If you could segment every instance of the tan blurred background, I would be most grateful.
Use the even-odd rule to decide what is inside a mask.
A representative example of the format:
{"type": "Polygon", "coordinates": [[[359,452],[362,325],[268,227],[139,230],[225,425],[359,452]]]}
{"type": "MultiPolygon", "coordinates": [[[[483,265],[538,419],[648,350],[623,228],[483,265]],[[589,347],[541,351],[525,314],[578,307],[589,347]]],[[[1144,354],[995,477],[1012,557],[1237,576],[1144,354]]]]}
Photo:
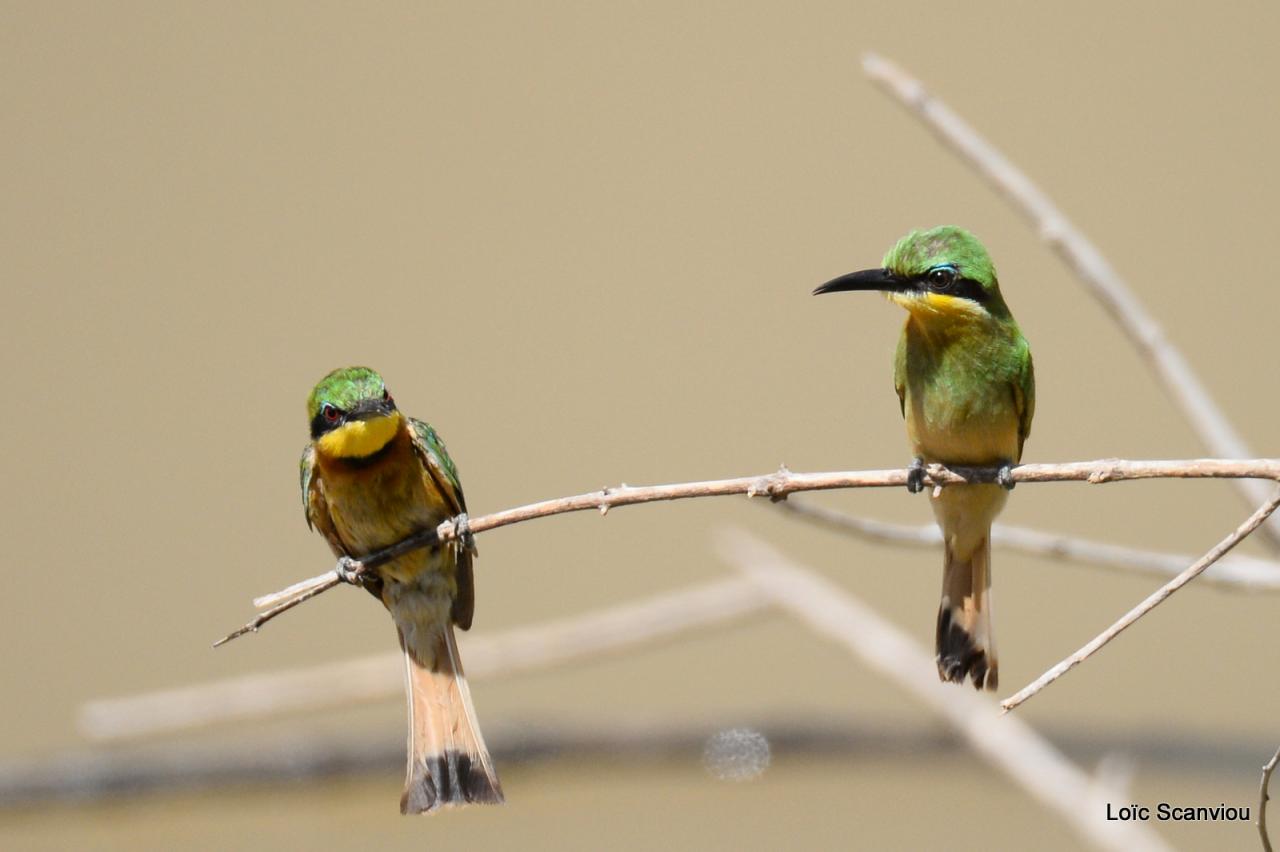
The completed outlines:
{"type": "MultiPolygon", "coordinates": [[[[309,387],[331,367],[360,362],[381,369],[405,410],[434,422],[449,443],[476,514],[596,487],[761,473],[899,466],[908,458],[889,374],[900,313],[871,296],[816,302],[809,289],[836,274],[871,265],[908,228],[959,222],[984,239],[1035,354],[1040,398],[1027,460],[1196,456],[1200,447],[1108,319],[1008,207],[860,74],[860,55],[873,49],[904,64],[1030,172],[1130,278],[1259,454],[1274,454],[1275,199],[1279,197],[1276,4],[1162,5],[831,3],[4,4],[0,41],[1,346],[8,379],[0,465],[5,586],[0,602],[0,758],[35,758],[85,746],[74,725],[82,701],[392,649],[388,617],[363,594],[338,589],[216,653],[208,643],[249,615],[248,599],[328,567],[328,548],[304,525],[295,477],[309,387]]],[[[398,769],[340,779],[0,810],[3,848],[462,847],[482,849],[875,847],[1076,848],[1064,824],[962,749],[922,756],[891,748],[824,759],[780,753],[764,777],[747,785],[716,782],[692,755],[657,762],[553,761],[504,768],[509,806],[413,821],[397,817],[398,769]]],[[[1277,599],[1190,588],[1020,713],[1087,765],[1110,749],[1132,755],[1135,801],[1254,805],[1259,766],[1280,739],[1274,655],[1277,599]]],[[[926,645],[932,641],[940,556],[857,543],[798,524],[739,498],[554,518],[482,535],[476,633],[533,623],[730,574],[711,548],[716,527],[745,524],[865,598],[926,645]]],[[[473,697],[492,742],[531,723],[728,725],[816,719],[908,740],[938,736],[939,722],[833,647],[781,616],[560,672],[476,683],[473,697]]],[[[1168,550],[1203,551],[1249,511],[1226,483],[1020,487],[1003,520],[1168,550]]],[[[997,552],[997,623],[1006,695],[1092,635],[1157,584],[997,552]]],[[[401,736],[403,707],[389,703],[205,734],[231,742],[279,734],[401,736]]],[[[823,504],[905,522],[927,520],[925,502],[897,492],[827,494],[823,504]]],[[[1251,825],[1162,826],[1179,847],[1251,847],[1251,825]]]]}

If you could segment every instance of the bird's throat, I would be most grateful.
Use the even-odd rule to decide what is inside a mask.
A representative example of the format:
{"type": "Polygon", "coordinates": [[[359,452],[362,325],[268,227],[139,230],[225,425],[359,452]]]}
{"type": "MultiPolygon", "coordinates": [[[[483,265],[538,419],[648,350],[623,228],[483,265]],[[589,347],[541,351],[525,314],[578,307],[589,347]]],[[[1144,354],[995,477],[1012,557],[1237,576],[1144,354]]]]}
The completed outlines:
{"type": "Polygon", "coordinates": [[[971,321],[989,318],[987,311],[974,301],[956,296],[930,292],[913,292],[902,293],[892,292],[886,294],[889,300],[895,302],[923,322],[940,320],[944,321],[971,321]]]}
{"type": "Polygon", "coordinates": [[[379,452],[394,438],[401,425],[401,415],[397,412],[390,415],[348,422],[320,437],[316,443],[318,451],[331,458],[354,459],[369,457],[379,452]]]}

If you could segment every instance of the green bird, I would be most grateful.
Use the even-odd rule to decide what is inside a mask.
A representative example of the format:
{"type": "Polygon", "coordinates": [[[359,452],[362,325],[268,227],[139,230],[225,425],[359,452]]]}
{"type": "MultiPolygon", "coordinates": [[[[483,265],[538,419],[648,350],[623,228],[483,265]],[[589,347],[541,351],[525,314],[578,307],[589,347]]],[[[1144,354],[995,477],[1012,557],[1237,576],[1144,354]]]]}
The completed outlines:
{"type": "Polygon", "coordinates": [[[983,245],[970,233],[952,225],[907,234],[884,256],[883,267],[844,275],[818,287],[813,293],[877,290],[909,312],[896,350],[894,383],[914,457],[907,486],[915,494],[923,488],[925,462],[965,466],[999,466],[999,484],[952,486],[934,490],[931,504],[945,543],[944,574],[936,628],[936,660],[942,680],[961,683],[971,678],[975,688],[997,689],[998,665],[991,625],[990,529],[1014,484],[1009,471],[1021,458],[1034,413],[1034,376],[1030,349],[1001,294],[992,261],[983,245]]]}
{"type": "MultiPolygon", "coordinates": [[[[466,511],[466,505],[456,469],[436,431],[427,423],[402,415],[379,373],[361,366],[329,372],[312,390],[307,403],[312,438],[301,459],[301,488],[307,523],[323,535],[343,565],[466,511]]],[[[473,546],[455,543],[411,551],[370,572],[359,581],[384,604],[394,618],[405,660],[409,723],[407,771],[401,813],[428,813],[442,806],[503,802],[503,792],[476,720],[456,643],[453,626],[466,630],[472,623],[474,607],[473,546]]]]}

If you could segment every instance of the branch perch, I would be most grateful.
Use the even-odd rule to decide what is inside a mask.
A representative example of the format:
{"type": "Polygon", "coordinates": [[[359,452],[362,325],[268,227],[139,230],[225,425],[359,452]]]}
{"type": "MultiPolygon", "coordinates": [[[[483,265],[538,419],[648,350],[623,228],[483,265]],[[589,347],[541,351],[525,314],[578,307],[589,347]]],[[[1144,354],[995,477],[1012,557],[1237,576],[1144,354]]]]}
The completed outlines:
{"type": "MultiPolygon", "coordinates": [[[[1220,457],[1248,457],[1254,455],[1179,350],[1130,287],[1095,245],[1061,212],[1049,197],[1026,175],[967,122],[924,88],[923,84],[890,61],[870,53],[863,60],[864,73],[926,125],[947,147],[973,168],[1025,218],[1111,316],[1151,368],[1209,452],[1220,457]]],[[[1269,492],[1257,482],[1241,481],[1238,486],[1249,506],[1257,506],[1269,498],[1269,492]]],[[[1280,528],[1272,523],[1261,530],[1273,549],[1280,549],[1280,528]]]]}
{"type": "Polygon", "coordinates": [[[1256,510],[1247,520],[1187,569],[1156,591],[1083,647],[1047,671],[1032,683],[1001,703],[1002,709],[1006,712],[1014,709],[1049,685],[1075,666],[1087,659],[1127,628],[1213,564],[1264,522],[1280,505],[1280,490],[1277,490],[1268,502],[1256,510]]]}
{"type": "MultiPolygon", "coordinates": [[[[766,496],[778,502],[793,493],[818,490],[906,486],[908,471],[904,469],[811,473],[794,473],[782,467],[776,473],[728,479],[636,487],[627,485],[520,506],[469,520],[469,530],[476,534],[504,526],[553,515],[590,510],[606,514],[611,508],[644,503],[726,495],[766,496]]],[[[1108,459],[1054,464],[1024,464],[1011,469],[1014,483],[1080,481],[1092,484],[1158,478],[1248,478],[1280,481],[1280,459],[1223,460],[1211,459],[1141,461],[1108,459]]],[[[215,648],[246,633],[255,632],[266,622],[301,603],[343,582],[336,568],[283,590],[255,600],[255,606],[270,608],[214,644],[215,648]]],[[[448,519],[434,529],[422,531],[348,565],[357,575],[408,552],[458,538],[457,519],[448,519]]],[[[925,467],[925,483],[934,487],[997,482],[998,468],[950,467],[934,463],[925,467]]]]}

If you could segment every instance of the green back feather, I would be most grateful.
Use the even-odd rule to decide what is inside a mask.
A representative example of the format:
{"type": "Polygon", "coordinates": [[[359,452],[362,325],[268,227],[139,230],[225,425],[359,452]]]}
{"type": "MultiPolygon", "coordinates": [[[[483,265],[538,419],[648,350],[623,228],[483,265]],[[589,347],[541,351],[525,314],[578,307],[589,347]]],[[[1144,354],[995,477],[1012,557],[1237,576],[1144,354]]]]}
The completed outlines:
{"type": "Polygon", "coordinates": [[[415,447],[424,458],[424,462],[432,466],[443,474],[449,487],[454,491],[458,511],[466,511],[465,501],[456,467],[439,435],[429,423],[409,417],[413,433],[415,447]]]}

